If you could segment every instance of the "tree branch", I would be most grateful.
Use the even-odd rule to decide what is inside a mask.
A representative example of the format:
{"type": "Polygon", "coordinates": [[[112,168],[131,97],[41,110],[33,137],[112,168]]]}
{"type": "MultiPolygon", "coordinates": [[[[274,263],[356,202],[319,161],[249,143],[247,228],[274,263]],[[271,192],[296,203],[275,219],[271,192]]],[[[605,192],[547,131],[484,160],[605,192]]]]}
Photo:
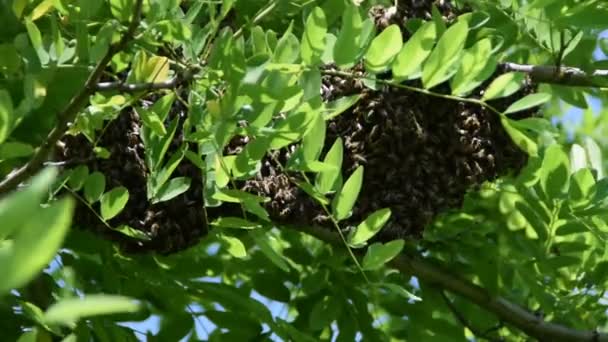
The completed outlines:
{"type": "MultiPolygon", "coordinates": [[[[608,342],[608,334],[595,331],[583,331],[574,329],[561,325],[544,321],[544,319],[535,315],[528,310],[500,296],[494,296],[483,288],[459,277],[428,259],[403,254],[392,260],[389,264],[405,274],[412,274],[421,280],[467,299],[482,308],[494,314],[502,321],[519,329],[528,335],[542,341],[575,341],[608,342]]],[[[342,246],[342,242],[337,235],[326,228],[309,226],[300,226],[296,228],[290,227],[316,237],[325,242],[337,246],[342,246]]]]}
{"type": "Polygon", "coordinates": [[[534,82],[539,83],[547,83],[568,86],[591,87],[608,87],[608,70],[595,70],[591,72],[587,72],[579,68],[562,66],[558,69],[556,66],[536,65],[526,65],[514,63],[503,63],[500,65],[506,72],[520,72],[527,73],[534,82]]]}
{"type": "Polygon", "coordinates": [[[96,91],[96,86],[106,67],[114,55],[123,50],[132,38],[141,19],[142,5],[143,0],[137,0],[134,7],[133,13],[133,17],[126,32],[118,43],[111,45],[106,53],[96,66],[84,84],[83,89],[72,98],[62,112],[58,114],[57,123],[50,132],[46,139],[36,151],[29,161],[25,165],[9,174],[6,178],[0,182],[0,194],[5,193],[14,189],[22,182],[41,169],[47,157],[61,137],[63,136],[68,128],[69,123],[73,121],[90,96],[96,91]]]}
{"type": "Polygon", "coordinates": [[[186,69],[182,74],[163,82],[137,83],[125,83],[121,81],[115,82],[101,82],[96,84],[95,89],[97,91],[119,91],[125,93],[133,93],[143,91],[147,91],[165,89],[172,89],[184,83],[186,83],[193,79],[198,70],[196,67],[191,69],[186,69]]]}

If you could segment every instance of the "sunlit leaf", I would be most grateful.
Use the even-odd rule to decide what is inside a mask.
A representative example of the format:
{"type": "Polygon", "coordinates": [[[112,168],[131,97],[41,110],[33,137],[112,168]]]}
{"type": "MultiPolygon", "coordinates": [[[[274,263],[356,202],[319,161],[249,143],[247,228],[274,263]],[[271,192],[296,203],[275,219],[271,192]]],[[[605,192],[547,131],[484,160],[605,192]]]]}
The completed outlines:
{"type": "Polygon", "coordinates": [[[366,70],[370,72],[377,73],[384,71],[389,67],[393,59],[400,51],[403,43],[402,40],[400,28],[396,25],[390,25],[373,40],[365,56],[365,62],[366,70]]]}
{"type": "Polygon", "coordinates": [[[238,238],[222,234],[221,236],[220,234],[220,239],[226,243],[227,247],[227,251],[233,256],[237,258],[244,258],[248,255],[246,249],[244,245],[238,238]]]}
{"type": "Polygon", "coordinates": [[[352,236],[349,237],[349,245],[356,246],[362,244],[366,242],[372,237],[379,232],[382,228],[388,221],[391,215],[391,210],[388,208],[384,208],[376,211],[370,215],[361,223],[357,227],[352,236]]]}
{"type": "Polygon", "coordinates": [[[321,56],[325,48],[327,28],[327,24],[325,14],[321,8],[315,7],[310,13],[305,24],[305,30],[302,39],[302,43],[300,48],[302,59],[307,65],[314,65],[320,62],[321,56]]]}
{"type": "Polygon", "coordinates": [[[381,267],[389,261],[394,258],[400,253],[403,248],[405,244],[403,240],[395,240],[385,244],[379,243],[375,243],[369,246],[363,260],[362,266],[364,270],[373,270],[377,269],[381,267]]]}
{"type": "Polygon", "coordinates": [[[176,177],[171,179],[160,187],[154,198],[152,199],[152,203],[156,203],[170,200],[180,195],[185,192],[190,188],[191,182],[190,178],[186,177],[176,177]]]}
{"type": "Polygon", "coordinates": [[[333,49],[333,57],[336,64],[342,67],[348,67],[353,65],[358,57],[361,53],[361,44],[362,20],[357,7],[355,6],[347,6],[345,12],[342,17],[341,29],[333,49]]]}
{"type": "Polygon", "coordinates": [[[520,89],[523,85],[526,76],[522,73],[518,73],[512,72],[501,75],[492,81],[492,82],[485,91],[482,98],[484,100],[496,99],[497,98],[506,97],[514,93],[520,89]]]}
{"type": "Polygon", "coordinates": [[[363,181],[363,166],[359,166],[346,181],[343,186],[337,194],[332,202],[332,210],[334,217],[338,220],[342,220],[349,217],[351,214],[352,209],[359,195],[363,181]]]}
{"type": "Polygon", "coordinates": [[[325,194],[331,191],[335,191],[339,186],[341,173],[340,171],[342,166],[343,154],[343,146],[341,138],[337,138],[326,155],[323,161],[331,165],[335,166],[335,170],[330,170],[321,172],[317,175],[315,183],[316,188],[318,189],[320,193],[325,194]]]}
{"type": "Polygon", "coordinates": [[[468,30],[468,24],[464,21],[459,21],[449,27],[439,40],[436,47],[431,53],[425,63],[422,72],[422,81],[425,88],[431,88],[449,79],[456,71],[456,67],[460,59],[460,56],[464,48],[468,30]]]}
{"type": "Polygon", "coordinates": [[[567,192],[569,183],[569,177],[570,173],[569,169],[570,163],[566,154],[559,145],[555,144],[549,146],[545,152],[542,165],[540,183],[543,190],[549,199],[555,199],[560,197],[567,192]]]}
{"type": "Polygon", "coordinates": [[[407,78],[419,72],[423,63],[431,53],[432,49],[435,44],[436,38],[436,26],[431,22],[427,22],[421,26],[411,38],[406,41],[393,63],[392,68],[393,76],[398,79],[407,78]]]}
{"type": "Polygon", "coordinates": [[[88,176],[84,184],[84,196],[86,200],[90,203],[97,202],[95,201],[99,200],[105,189],[106,184],[105,177],[102,172],[96,171],[88,175],[88,176]]]}
{"type": "MultiPolygon", "coordinates": [[[[47,266],[61,246],[70,226],[74,203],[70,197],[55,202],[49,207],[32,212],[25,216],[20,217],[22,227],[16,235],[8,252],[0,253],[0,265],[3,265],[3,279],[0,283],[0,293],[5,293],[12,289],[19,288],[25,285],[47,266]]],[[[2,217],[3,223],[6,218],[2,217]]]]}
{"type": "Polygon", "coordinates": [[[114,217],[120,213],[123,209],[127,203],[129,198],[129,194],[128,189],[122,186],[119,186],[107,192],[102,195],[100,200],[101,204],[101,215],[104,220],[108,220],[114,217]]]}
{"type": "Polygon", "coordinates": [[[135,312],[140,309],[140,305],[132,299],[127,297],[112,295],[94,294],[96,295],[87,295],[82,298],[69,298],[61,300],[48,308],[44,316],[44,320],[49,324],[71,325],[75,323],[80,319],[94,316],[112,314],[118,313],[135,312]]]}
{"type": "Polygon", "coordinates": [[[533,93],[535,94],[530,94],[520,99],[511,105],[506,109],[504,113],[507,114],[516,112],[524,110],[541,105],[548,101],[551,97],[551,94],[545,93],[533,93]]]}

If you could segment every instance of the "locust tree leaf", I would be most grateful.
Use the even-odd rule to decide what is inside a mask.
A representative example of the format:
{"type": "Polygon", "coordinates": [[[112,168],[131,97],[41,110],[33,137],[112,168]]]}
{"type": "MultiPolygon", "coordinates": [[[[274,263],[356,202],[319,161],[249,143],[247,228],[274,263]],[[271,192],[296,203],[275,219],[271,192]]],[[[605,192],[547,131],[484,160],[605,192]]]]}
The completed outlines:
{"type": "Polygon", "coordinates": [[[338,220],[342,220],[348,218],[351,214],[352,209],[359,195],[363,181],[363,166],[359,166],[346,181],[332,202],[332,210],[334,217],[338,220]]]}

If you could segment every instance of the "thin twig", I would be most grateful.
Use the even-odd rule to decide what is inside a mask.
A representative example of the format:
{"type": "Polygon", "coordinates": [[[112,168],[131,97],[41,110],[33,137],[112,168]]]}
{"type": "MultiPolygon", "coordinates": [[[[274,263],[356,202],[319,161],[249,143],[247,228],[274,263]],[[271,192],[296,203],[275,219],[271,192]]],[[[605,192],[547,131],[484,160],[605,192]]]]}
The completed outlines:
{"type": "Polygon", "coordinates": [[[411,91],[416,92],[435,97],[456,101],[471,103],[484,107],[493,112],[500,115],[502,113],[492,106],[481,100],[453,95],[437,93],[426,89],[401,84],[393,81],[380,79],[370,76],[363,75],[362,77],[349,72],[332,70],[324,70],[320,72],[325,75],[343,77],[355,79],[363,79],[372,80],[382,84],[411,91]]]}
{"type": "Polygon", "coordinates": [[[63,136],[69,127],[70,122],[74,120],[91,95],[96,91],[97,84],[107,65],[115,54],[125,49],[138,26],[141,18],[142,6],[143,0],[137,0],[134,7],[133,18],[126,32],[118,43],[111,45],[105,55],[98,63],[93,71],[89,76],[80,92],[71,99],[64,110],[58,114],[57,122],[55,126],[50,132],[45,140],[26,164],[17,170],[13,172],[5,179],[0,182],[0,194],[5,193],[14,189],[22,182],[40,170],[59,139],[63,136]]]}
{"type": "MultiPolygon", "coordinates": [[[[452,313],[454,317],[458,320],[461,325],[466,328],[478,338],[482,338],[487,340],[494,341],[488,337],[489,332],[484,332],[486,333],[480,331],[476,328],[472,326],[472,325],[456,307],[452,302],[447,296],[444,291],[440,289],[439,292],[444,301],[446,305],[452,313]]],[[[493,330],[489,330],[490,332],[493,330]]]]}
{"type": "Polygon", "coordinates": [[[148,91],[166,89],[172,89],[176,88],[182,84],[186,83],[194,78],[195,72],[194,70],[188,70],[183,75],[175,77],[169,80],[161,82],[137,83],[111,82],[101,82],[96,85],[95,89],[100,92],[107,91],[118,91],[124,93],[132,93],[144,91],[148,91]]]}

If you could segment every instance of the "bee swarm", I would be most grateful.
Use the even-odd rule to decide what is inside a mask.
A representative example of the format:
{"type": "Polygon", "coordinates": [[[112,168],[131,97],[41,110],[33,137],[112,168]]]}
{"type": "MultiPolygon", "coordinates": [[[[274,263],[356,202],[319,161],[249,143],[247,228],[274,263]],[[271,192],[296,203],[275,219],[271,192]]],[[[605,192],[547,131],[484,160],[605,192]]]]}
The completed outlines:
{"type": "MultiPolygon", "coordinates": [[[[355,226],[376,210],[390,207],[392,216],[377,238],[383,240],[406,237],[417,238],[438,213],[460,206],[467,191],[509,172],[516,172],[528,161],[525,153],[518,149],[503,129],[497,114],[475,104],[454,101],[388,86],[375,90],[365,87],[360,79],[337,76],[335,65],[324,65],[321,94],[325,102],[356,94],[362,96],[354,106],[328,122],[323,157],[338,137],[344,141],[344,156],[342,174],[345,180],[360,164],[365,167],[363,185],[351,217],[341,223],[343,227],[355,226]]],[[[143,146],[139,134],[140,120],[132,109],[124,110],[102,133],[99,144],[112,152],[109,159],[94,158],[91,144],[81,136],[66,136],[63,140],[65,147],[57,157],[61,160],[86,160],[90,171],[101,171],[107,179],[106,191],[117,186],[125,186],[129,191],[130,197],[125,209],[108,223],[113,227],[125,224],[146,234],[151,240],[139,241],[111,230],[85,205],[79,204],[74,220],[75,224],[100,233],[117,241],[128,252],[152,251],[163,254],[179,251],[195,244],[208,232],[207,222],[221,215],[238,215],[239,210],[232,205],[204,209],[202,171],[185,158],[171,177],[186,176],[192,180],[188,191],[168,201],[151,204],[146,197],[146,179],[148,172],[145,165],[143,146]]],[[[284,174],[277,162],[284,164],[296,146],[290,146],[262,159],[261,170],[254,178],[236,183],[240,189],[271,198],[264,206],[275,223],[295,225],[314,224],[333,229],[329,218],[318,204],[295,184],[294,180],[302,180],[298,174],[284,174]]],[[[430,2],[414,2],[426,5],[404,5],[395,11],[374,7],[371,14],[380,29],[394,22],[403,27],[406,17],[430,17],[430,2]]],[[[533,91],[530,84],[507,99],[492,101],[491,105],[503,111],[509,104],[533,91]]],[[[225,150],[225,154],[236,154],[248,141],[247,137],[235,137],[225,150]]],[[[176,150],[184,139],[179,126],[170,150],[176,150]]],[[[448,1],[440,1],[446,19],[455,17],[448,1]]],[[[360,64],[349,71],[356,76],[364,75],[364,68],[360,64]]],[[[443,84],[433,88],[434,92],[449,93],[449,85],[443,84]]],[[[491,79],[469,95],[478,98],[491,79]]],[[[169,117],[183,114],[185,109],[173,108],[169,117]]],[[[518,118],[533,116],[535,112],[531,110],[518,114],[518,118]]],[[[418,81],[409,81],[408,85],[422,87],[418,81]]]]}

